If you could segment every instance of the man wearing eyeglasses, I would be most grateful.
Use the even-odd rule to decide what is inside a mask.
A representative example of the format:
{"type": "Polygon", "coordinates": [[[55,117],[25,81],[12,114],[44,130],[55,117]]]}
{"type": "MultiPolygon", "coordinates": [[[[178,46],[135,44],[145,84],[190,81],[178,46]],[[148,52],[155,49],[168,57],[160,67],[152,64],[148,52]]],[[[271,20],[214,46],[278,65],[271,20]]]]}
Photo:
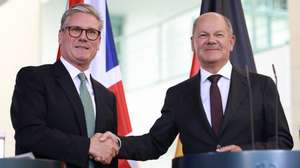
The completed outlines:
{"type": "Polygon", "coordinates": [[[109,164],[104,167],[117,168],[117,160],[112,158],[117,154],[119,148],[117,141],[111,140],[101,142],[99,139],[101,135],[100,132],[110,131],[116,134],[117,126],[115,96],[99,83],[91,77],[91,69],[90,64],[99,49],[101,31],[103,23],[95,9],[91,5],[81,4],[73,7],[66,11],[62,17],[61,22],[61,26],[58,34],[61,57],[56,63],[47,65],[24,67],[18,72],[11,108],[11,118],[13,126],[15,130],[16,150],[16,154],[31,152],[38,158],[45,158],[64,161],[68,168],[83,167],[103,167],[103,164],[109,164]]]}

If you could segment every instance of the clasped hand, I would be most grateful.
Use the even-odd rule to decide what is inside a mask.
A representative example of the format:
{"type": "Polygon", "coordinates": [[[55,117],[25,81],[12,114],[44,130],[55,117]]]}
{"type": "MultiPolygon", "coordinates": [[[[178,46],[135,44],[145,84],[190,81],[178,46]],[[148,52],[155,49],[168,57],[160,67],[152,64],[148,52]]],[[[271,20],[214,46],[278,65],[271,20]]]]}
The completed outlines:
{"type": "Polygon", "coordinates": [[[89,154],[90,158],[102,163],[103,164],[110,164],[111,160],[117,155],[120,147],[118,143],[119,139],[117,136],[112,133],[108,131],[109,132],[101,133],[97,133],[90,138],[90,143],[89,154]]]}

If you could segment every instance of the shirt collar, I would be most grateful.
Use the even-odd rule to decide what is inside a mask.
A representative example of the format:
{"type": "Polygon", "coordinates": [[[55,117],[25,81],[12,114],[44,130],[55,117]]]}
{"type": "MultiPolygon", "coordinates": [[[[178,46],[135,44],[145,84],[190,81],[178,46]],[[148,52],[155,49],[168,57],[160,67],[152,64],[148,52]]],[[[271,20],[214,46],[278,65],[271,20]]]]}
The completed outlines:
{"type": "MultiPolygon", "coordinates": [[[[223,75],[221,76],[227,79],[230,80],[231,76],[232,66],[230,62],[231,61],[227,61],[227,63],[215,74],[223,75]]],[[[201,77],[201,83],[205,82],[209,76],[213,75],[213,74],[200,67],[201,77]]]]}
{"type": "MultiPolygon", "coordinates": [[[[81,71],[67,61],[62,57],[60,59],[63,64],[69,73],[72,79],[74,80],[81,71]]],[[[90,82],[91,84],[90,74],[91,76],[91,67],[88,68],[88,69],[83,72],[87,78],[89,84],[90,82]]]]}

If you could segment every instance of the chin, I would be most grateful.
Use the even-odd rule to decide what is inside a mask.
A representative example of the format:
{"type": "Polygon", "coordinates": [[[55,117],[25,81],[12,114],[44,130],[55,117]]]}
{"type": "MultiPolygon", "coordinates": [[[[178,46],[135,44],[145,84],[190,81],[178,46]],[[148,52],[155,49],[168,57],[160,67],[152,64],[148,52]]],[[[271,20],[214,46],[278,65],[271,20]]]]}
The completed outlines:
{"type": "Polygon", "coordinates": [[[207,62],[217,62],[223,59],[222,56],[218,55],[208,55],[202,59],[205,60],[207,62]]]}
{"type": "Polygon", "coordinates": [[[92,56],[89,54],[84,53],[82,54],[78,54],[77,57],[78,59],[85,60],[90,58],[92,56]]]}

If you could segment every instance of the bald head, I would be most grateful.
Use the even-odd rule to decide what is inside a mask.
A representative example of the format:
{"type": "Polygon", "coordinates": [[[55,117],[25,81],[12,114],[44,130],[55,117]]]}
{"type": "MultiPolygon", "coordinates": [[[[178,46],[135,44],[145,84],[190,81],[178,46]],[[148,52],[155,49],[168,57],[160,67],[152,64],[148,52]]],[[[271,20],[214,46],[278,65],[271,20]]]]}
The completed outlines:
{"type": "Polygon", "coordinates": [[[232,32],[232,28],[230,23],[228,19],[220,14],[214,12],[210,12],[199,16],[195,21],[193,29],[193,35],[191,39],[192,47],[195,54],[199,59],[201,63],[201,67],[209,72],[214,74],[218,72],[228,61],[230,56],[230,53],[233,49],[235,42],[235,37],[232,32]]]}
{"type": "Polygon", "coordinates": [[[193,36],[196,31],[198,27],[199,22],[201,22],[201,20],[209,18],[217,21],[218,20],[222,19],[227,28],[229,33],[232,34],[233,34],[233,29],[230,21],[227,17],[216,12],[208,12],[206,13],[205,13],[201,15],[196,19],[195,20],[193,24],[193,28],[192,30],[193,36]]]}

